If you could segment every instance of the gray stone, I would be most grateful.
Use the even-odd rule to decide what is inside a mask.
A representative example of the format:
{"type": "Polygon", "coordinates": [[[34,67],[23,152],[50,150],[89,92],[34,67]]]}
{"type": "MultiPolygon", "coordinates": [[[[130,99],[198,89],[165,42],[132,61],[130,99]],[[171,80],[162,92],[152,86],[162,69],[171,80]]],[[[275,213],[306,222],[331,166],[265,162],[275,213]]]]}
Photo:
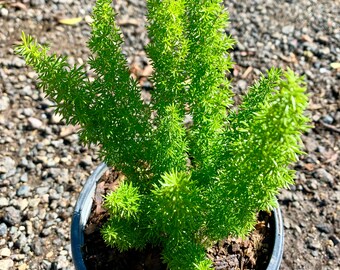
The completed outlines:
{"type": "Polygon", "coordinates": [[[41,128],[43,124],[42,121],[36,118],[32,117],[28,118],[28,120],[29,124],[32,129],[39,129],[41,128]]]}
{"type": "Polygon", "coordinates": [[[326,68],[322,67],[323,68],[319,68],[321,69],[319,70],[321,74],[331,73],[330,72],[330,70],[326,68]]]}
{"type": "Polygon", "coordinates": [[[57,267],[59,269],[64,269],[68,268],[70,263],[69,262],[66,256],[64,255],[60,255],[59,257],[58,255],[57,262],[58,262],[57,267]]]}
{"type": "Polygon", "coordinates": [[[10,270],[14,265],[14,263],[12,259],[2,259],[4,260],[0,260],[0,269],[3,270],[10,270]]]}
{"type": "Polygon", "coordinates": [[[62,146],[63,144],[63,140],[61,139],[59,140],[55,140],[51,141],[51,146],[52,144],[54,148],[58,148],[62,146]]]}
{"type": "Polygon", "coordinates": [[[2,17],[6,17],[10,14],[9,13],[8,9],[4,8],[1,8],[0,10],[0,14],[2,17]]]}
{"type": "Polygon", "coordinates": [[[2,96],[0,99],[0,111],[4,111],[8,109],[10,105],[10,99],[6,96],[2,96]]]}
{"type": "Polygon", "coordinates": [[[28,180],[28,175],[29,174],[25,173],[21,175],[20,180],[22,182],[27,182],[28,180]]]}
{"type": "Polygon", "coordinates": [[[17,202],[17,204],[20,210],[21,211],[25,210],[28,206],[28,204],[29,204],[27,199],[24,199],[20,198],[17,202]]]}
{"type": "Polygon", "coordinates": [[[14,244],[15,247],[21,249],[27,244],[27,239],[25,235],[24,234],[20,234],[19,238],[17,240],[14,244]]]}
{"type": "Polygon", "coordinates": [[[289,191],[285,190],[282,190],[278,197],[281,200],[285,202],[293,202],[294,200],[293,193],[289,191]]]}
{"type": "Polygon", "coordinates": [[[27,220],[26,223],[26,233],[31,236],[33,236],[34,231],[33,230],[33,225],[31,221],[29,220],[27,220]]]}
{"type": "Polygon", "coordinates": [[[36,208],[39,204],[41,200],[40,198],[32,198],[34,199],[30,199],[29,202],[29,206],[33,208],[36,208]]]}
{"type": "Polygon", "coordinates": [[[19,57],[16,56],[12,58],[11,61],[11,65],[17,68],[21,68],[26,66],[26,64],[25,60],[24,60],[19,57]]]}
{"type": "Polygon", "coordinates": [[[7,234],[7,225],[4,223],[0,223],[0,236],[6,236],[7,234]]]}
{"type": "Polygon", "coordinates": [[[237,85],[242,91],[246,90],[247,86],[247,81],[243,80],[239,80],[237,83],[237,85]]]}
{"type": "Polygon", "coordinates": [[[322,121],[327,124],[332,124],[334,120],[332,116],[328,115],[327,115],[323,117],[322,121]]]}
{"type": "Polygon", "coordinates": [[[334,179],[333,174],[332,176],[329,172],[322,168],[321,168],[317,170],[316,173],[317,178],[321,180],[322,181],[323,181],[332,185],[334,184],[334,179]]]}
{"type": "Polygon", "coordinates": [[[61,123],[62,119],[62,116],[59,114],[53,113],[51,117],[50,122],[53,124],[57,124],[61,123]]]}
{"type": "Polygon", "coordinates": [[[56,221],[54,220],[50,220],[48,221],[44,224],[44,228],[48,228],[56,224],[56,221]]]}
{"type": "Polygon", "coordinates": [[[45,0],[31,0],[30,2],[33,7],[36,6],[40,6],[45,4],[45,0]]]}
{"type": "Polygon", "coordinates": [[[42,263],[43,269],[57,269],[55,268],[56,267],[52,268],[52,263],[51,262],[47,260],[43,260],[42,263]]]}
{"type": "Polygon", "coordinates": [[[321,243],[315,240],[311,240],[313,241],[309,241],[307,244],[307,246],[309,249],[316,250],[321,250],[322,248],[322,247],[321,243]]]}
{"type": "Polygon", "coordinates": [[[29,195],[30,191],[30,187],[27,185],[22,185],[22,187],[21,185],[17,191],[17,196],[22,197],[27,197],[29,195]]]}
{"type": "Polygon", "coordinates": [[[330,196],[330,200],[337,202],[337,203],[340,202],[340,191],[336,191],[330,196]]]}
{"type": "Polygon", "coordinates": [[[39,195],[47,194],[50,188],[48,187],[39,187],[37,188],[36,189],[36,193],[39,195]]]}
{"type": "Polygon", "coordinates": [[[0,173],[4,173],[6,174],[12,170],[15,169],[15,162],[12,158],[8,157],[3,157],[5,158],[0,159],[0,173]]]}
{"type": "Polygon", "coordinates": [[[27,167],[28,165],[28,161],[26,157],[23,157],[20,162],[19,165],[23,167],[27,167]]]}
{"type": "Polygon", "coordinates": [[[32,108],[24,108],[23,110],[23,114],[26,116],[31,117],[34,113],[32,108]]]}
{"type": "Polygon", "coordinates": [[[316,150],[318,146],[318,142],[314,139],[316,138],[309,137],[305,137],[307,138],[304,138],[304,143],[306,148],[308,152],[312,152],[316,150]]]}
{"type": "Polygon", "coordinates": [[[9,200],[7,198],[3,197],[1,197],[0,200],[0,208],[5,207],[9,205],[9,200]]]}
{"type": "Polygon", "coordinates": [[[52,243],[53,243],[53,245],[57,246],[61,246],[62,242],[63,241],[59,238],[55,238],[57,239],[54,239],[52,243]]]}
{"type": "Polygon", "coordinates": [[[286,34],[287,35],[293,33],[295,29],[295,26],[293,25],[286,25],[288,26],[284,26],[282,29],[282,33],[286,34]]]}
{"type": "Polygon", "coordinates": [[[14,226],[11,226],[9,232],[12,238],[12,239],[16,239],[18,236],[18,227],[14,226]]]}
{"type": "Polygon", "coordinates": [[[336,248],[328,246],[326,249],[326,253],[328,256],[330,260],[334,260],[338,257],[337,256],[336,248]]]}
{"type": "Polygon", "coordinates": [[[43,229],[41,233],[42,235],[42,236],[46,237],[50,235],[51,233],[51,227],[43,229]]]}
{"type": "Polygon", "coordinates": [[[66,174],[63,172],[62,171],[60,168],[51,168],[50,171],[51,177],[55,179],[56,179],[60,176],[61,177],[66,177],[67,181],[68,179],[68,174],[66,174]]]}
{"type": "Polygon", "coordinates": [[[40,240],[36,240],[38,241],[34,241],[32,245],[32,249],[35,255],[38,256],[42,255],[43,253],[43,248],[42,244],[40,240]]]}
{"type": "Polygon", "coordinates": [[[318,250],[312,250],[312,253],[311,251],[312,256],[316,258],[319,257],[319,253],[318,250]]]}
{"type": "Polygon", "coordinates": [[[333,242],[334,246],[338,245],[340,243],[340,239],[335,235],[331,235],[330,238],[331,241],[333,242]]]}
{"type": "Polygon", "coordinates": [[[59,200],[60,198],[60,194],[54,189],[50,189],[49,191],[50,199],[53,200],[59,200]]]}
{"type": "Polygon", "coordinates": [[[0,257],[10,257],[11,253],[11,250],[9,248],[5,247],[5,248],[0,249],[0,257]]]}
{"type": "Polygon", "coordinates": [[[332,227],[333,229],[332,225],[324,223],[323,223],[316,225],[316,227],[320,232],[324,232],[324,233],[328,234],[332,232],[332,227]]]}
{"type": "Polygon", "coordinates": [[[21,249],[24,254],[29,254],[29,253],[31,250],[30,246],[26,245],[21,249]]]}
{"type": "Polygon", "coordinates": [[[319,186],[319,185],[318,181],[315,179],[310,179],[307,183],[308,187],[313,190],[317,190],[319,186]]]}
{"type": "Polygon", "coordinates": [[[31,90],[31,86],[27,85],[28,86],[23,87],[22,92],[23,95],[27,96],[31,96],[33,93],[32,88],[31,90]]]}
{"type": "Polygon", "coordinates": [[[14,208],[13,206],[8,206],[10,207],[5,208],[4,221],[8,224],[12,226],[13,226],[20,223],[21,221],[21,214],[19,210],[14,208]]]}
{"type": "Polygon", "coordinates": [[[10,257],[15,261],[21,261],[25,259],[26,255],[27,254],[14,254],[10,257]]]}
{"type": "Polygon", "coordinates": [[[79,165],[83,167],[91,166],[93,164],[92,159],[92,157],[88,155],[87,155],[82,159],[81,160],[79,165]]]}

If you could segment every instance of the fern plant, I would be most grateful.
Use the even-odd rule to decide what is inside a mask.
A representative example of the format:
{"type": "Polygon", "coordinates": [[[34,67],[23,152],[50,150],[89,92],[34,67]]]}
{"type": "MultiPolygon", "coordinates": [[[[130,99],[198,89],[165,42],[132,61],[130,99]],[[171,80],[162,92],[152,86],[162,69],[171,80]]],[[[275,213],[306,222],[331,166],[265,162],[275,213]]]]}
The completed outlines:
{"type": "Polygon", "coordinates": [[[271,69],[251,87],[237,110],[231,109],[233,96],[229,82],[225,76],[232,63],[227,52],[235,42],[223,33],[228,21],[228,15],[221,5],[220,0],[148,0],[148,31],[151,41],[147,48],[154,70],[152,80],[154,87],[151,104],[143,104],[136,81],[131,78],[121,48],[123,42],[121,33],[115,23],[115,14],[111,6],[111,0],[97,0],[93,12],[92,35],[88,43],[92,53],[88,63],[97,75],[94,81],[87,79],[84,67],[70,66],[66,57],[48,54],[48,47],[39,44],[30,36],[22,34],[22,43],[15,49],[39,75],[39,85],[56,104],[56,109],[69,124],[81,125],[80,137],[85,144],[95,143],[101,146],[100,154],[105,162],[124,173],[125,179],[117,190],[106,196],[105,204],[111,216],[101,233],[108,245],[116,247],[122,251],[133,248],[142,249],[149,243],[162,246],[164,260],[172,270],[209,269],[211,265],[205,254],[205,249],[214,242],[230,235],[243,236],[252,231],[258,210],[270,209],[276,206],[275,196],[279,189],[293,183],[294,171],[289,168],[300,153],[300,134],[307,129],[308,118],[303,114],[307,104],[305,82],[290,70],[271,69]],[[193,125],[188,128],[182,123],[187,114],[193,118],[193,125]]]}

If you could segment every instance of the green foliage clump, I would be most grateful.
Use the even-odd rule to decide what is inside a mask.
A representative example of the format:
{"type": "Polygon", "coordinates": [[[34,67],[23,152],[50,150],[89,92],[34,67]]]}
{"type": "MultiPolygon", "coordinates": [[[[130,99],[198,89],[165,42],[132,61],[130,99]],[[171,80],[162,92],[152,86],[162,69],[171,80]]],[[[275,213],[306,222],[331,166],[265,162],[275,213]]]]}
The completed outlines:
{"type": "Polygon", "coordinates": [[[272,69],[250,88],[238,109],[232,109],[232,91],[224,73],[233,65],[227,53],[235,42],[223,33],[229,17],[221,6],[220,0],[148,0],[148,30],[151,41],[146,49],[154,67],[152,100],[150,106],[142,102],[136,80],[131,78],[121,48],[123,42],[120,31],[115,24],[115,15],[110,0],[98,0],[93,12],[92,35],[88,43],[92,53],[88,63],[98,77],[93,81],[88,80],[84,67],[70,66],[67,62],[67,58],[48,54],[48,48],[39,44],[31,37],[23,34],[22,43],[16,49],[39,74],[40,86],[57,105],[57,112],[62,114],[67,123],[81,125],[80,138],[87,144],[93,143],[101,145],[101,154],[105,162],[123,172],[126,177],[117,190],[105,197],[105,206],[112,217],[102,229],[102,234],[108,245],[116,247],[122,251],[132,248],[142,249],[148,243],[162,246],[164,260],[171,269],[209,269],[212,263],[205,257],[205,249],[215,241],[231,235],[244,236],[253,228],[258,210],[270,209],[276,206],[275,196],[279,189],[293,183],[294,171],[289,168],[300,153],[300,134],[307,129],[308,118],[303,114],[308,102],[304,80],[289,70],[272,69]],[[189,115],[193,118],[193,125],[186,128],[182,121],[189,115]]]}

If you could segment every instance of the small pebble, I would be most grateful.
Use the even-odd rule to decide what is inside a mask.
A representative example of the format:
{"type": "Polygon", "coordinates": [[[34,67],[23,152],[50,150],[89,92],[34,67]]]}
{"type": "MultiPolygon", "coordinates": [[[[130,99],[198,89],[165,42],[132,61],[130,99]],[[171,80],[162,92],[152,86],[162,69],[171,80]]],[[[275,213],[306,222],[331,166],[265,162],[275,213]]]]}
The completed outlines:
{"type": "Polygon", "coordinates": [[[330,238],[334,245],[335,246],[339,244],[340,242],[340,238],[339,238],[335,235],[331,235],[330,238]]]}
{"type": "Polygon", "coordinates": [[[17,191],[17,196],[22,197],[27,197],[29,195],[30,191],[30,187],[27,185],[22,185],[17,191]]]}
{"type": "Polygon", "coordinates": [[[32,129],[39,129],[41,128],[43,124],[42,121],[36,118],[32,117],[31,117],[29,118],[28,119],[29,125],[30,125],[32,129]]]}
{"type": "Polygon", "coordinates": [[[14,265],[14,263],[12,259],[2,259],[4,260],[0,260],[0,269],[3,270],[10,270],[14,265]]]}
{"type": "Polygon", "coordinates": [[[329,224],[323,223],[316,225],[316,228],[321,232],[328,234],[332,232],[332,230],[333,226],[329,224]]]}
{"type": "Polygon", "coordinates": [[[87,155],[82,159],[81,160],[79,165],[83,167],[90,166],[93,164],[92,159],[92,157],[88,155],[87,155]]]}
{"type": "Polygon", "coordinates": [[[4,111],[8,109],[10,105],[10,99],[6,96],[2,96],[0,99],[0,111],[4,111]]]}
{"type": "Polygon", "coordinates": [[[21,221],[21,214],[20,210],[16,209],[12,206],[8,206],[10,207],[5,208],[4,221],[8,224],[12,226],[13,226],[20,223],[21,221]]]}
{"type": "Polygon", "coordinates": [[[9,201],[8,198],[0,197],[0,208],[5,207],[9,205],[9,201]]]}
{"type": "Polygon", "coordinates": [[[8,248],[4,248],[0,249],[0,256],[3,257],[10,257],[11,253],[11,250],[8,248]]]}
{"type": "Polygon", "coordinates": [[[322,245],[317,241],[310,241],[307,245],[308,248],[314,250],[320,250],[322,249],[322,245]]]}
{"type": "Polygon", "coordinates": [[[282,29],[282,33],[287,34],[292,34],[294,32],[295,26],[293,25],[286,25],[288,26],[284,26],[282,29]]]}
{"type": "Polygon", "coordinates": [[[40,240],[36,240],[38,241],[34,241],[33,246],[32,244],[33,251],[36,256],[39,256],[43,254],[43,248],[42,244],[40,240]]]}
{"type": "Polygon", "coordinates": [[[321,168],[316,171],[316,175],[320,180],[330,184],[333,185],[334,183],[334,179],[333,175],[329,173],[329,172],[322,168],[321,168]]]}
{"type": "Polygon", "coordinates": [[[0,10],[0,14],[2,17],[6,17],[10,14],[9,13],[8,9],[4,8],[1,8],[0,10]]]}
{"type": "Polygon", "coordinates": [[[7,225],[4,223],[0,223],[0,236],[6,236],[7,232],[7,225]]]}
{"type": "Polygon", "coordinates": [[[7,173],[14,169],[15,169],[15,162],[12,158],[8,157],[5,157],[0,159],[0,173],[7,173]]]}
{"type": "Polygon", "coordinates": [[[21,175],[20,180],[22,182],[27,182],[28,180],[28,175],[29,174],[25,173],[21,175]]]}

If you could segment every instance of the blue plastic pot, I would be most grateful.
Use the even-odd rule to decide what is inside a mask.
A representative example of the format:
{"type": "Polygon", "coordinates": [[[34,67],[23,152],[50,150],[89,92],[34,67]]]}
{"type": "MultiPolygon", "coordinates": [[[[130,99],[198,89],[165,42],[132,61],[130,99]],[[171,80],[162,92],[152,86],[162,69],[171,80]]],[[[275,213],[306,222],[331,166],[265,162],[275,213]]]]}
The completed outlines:
{"type": "MultiPolygon", "coordinates": [[[[94,193],[95,193],[96,184],[108,168],[106,164],[102,163],[95,170],[88,179],[80,194],[76,204],[72,219],[71,232],[71,242],[72,256],[75,267],[76,270],[87,270],[82,255],[82,247],[84,243],[84,229],[88,220],[92,206],[94,193]]],[[[282,215],[280,209],[275,209],[273,212],[275,224],[275,237],[273,250],[269,264],[266,270],[279,270],[282,258],[284,246],[284,236],[282,215]]]]}

